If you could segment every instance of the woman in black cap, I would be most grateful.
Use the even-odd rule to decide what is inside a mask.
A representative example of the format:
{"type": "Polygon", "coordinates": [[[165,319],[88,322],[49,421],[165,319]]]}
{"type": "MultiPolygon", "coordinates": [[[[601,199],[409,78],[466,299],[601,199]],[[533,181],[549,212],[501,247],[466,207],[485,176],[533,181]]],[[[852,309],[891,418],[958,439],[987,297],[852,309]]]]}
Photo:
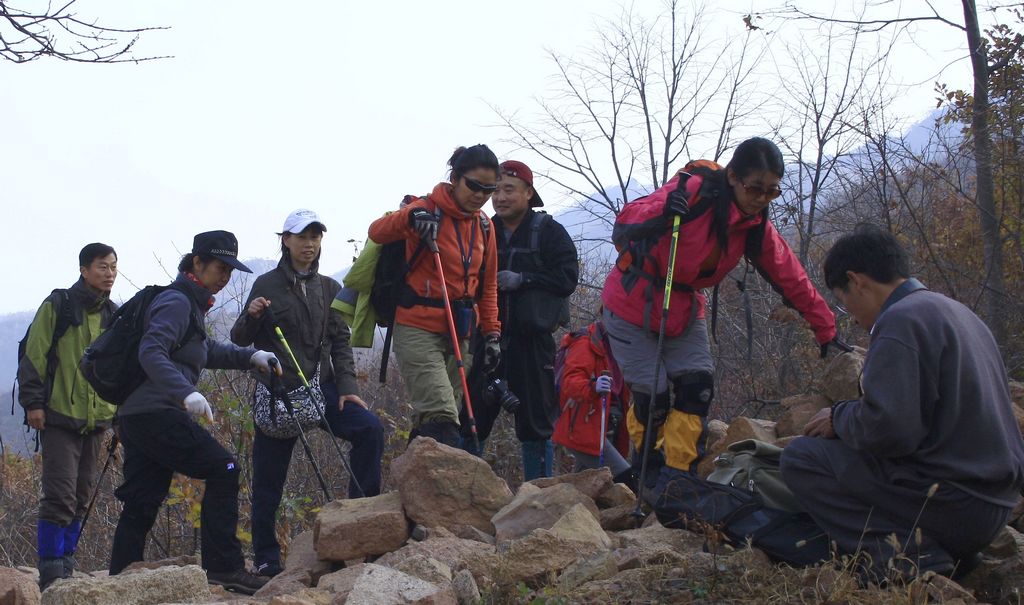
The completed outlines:
{"type": "Polygon", "coordinates": [[[270,371],[274,354],[215,341],[207,337],[204,317],[213,304],[213,296],[227,284],[233,270],[252,271],[237,259],[238,242],[231,232],[213,231],[195,235],[192,251],[181,259],[178,278],[164,291],[155,296],[145,314],[143,334],[139,344],[139,360],[147,379],[126,399],[117,414],[120,437],[124,446],[124,482],[115,492],[123,504],[112,548],[110,575],[118,574],[130,563],[143,560],[146,537],[167,494],[174,472],[206,481],[201,513],[202,564],[211,583],[251,595],[267,581],[246,571],[241,546],[236,534],[238,515],[238,467],[235,458],[193,418],[201,415],[213,422],[212,407],[196,387],[202,369],[246,369],[253,366],[264,372],[270,371]]]}

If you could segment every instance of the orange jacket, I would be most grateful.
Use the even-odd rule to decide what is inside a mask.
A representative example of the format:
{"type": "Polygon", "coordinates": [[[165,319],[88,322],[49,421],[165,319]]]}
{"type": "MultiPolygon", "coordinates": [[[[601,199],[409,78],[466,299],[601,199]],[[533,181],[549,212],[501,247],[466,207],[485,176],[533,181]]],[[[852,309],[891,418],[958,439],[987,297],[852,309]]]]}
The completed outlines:
{"type": "MultiPolygon", "coordinates": [[[[415,208],[424,208],[429,211],[442,210],[437,239],[448,294],[451,301],[466,298],[474,298],[478,322],[483,334],[500,333],[497,304],[497,254],[493,229],[484,236],[479,212],[467,213],[459,208],[451,196],[451,185],[443,182],[438,184],[426,198],[416,200],[399,210],[378,219],[369,226],[368,236],[375,242],[382,245],[404,239],[406,243],[406,257],[411,259],[419,244],[419,237],[410,225],[409,216],[415,208]],[[488,263],[484,272],[484,285],[480,288],[480,273],[484,262],[488,263]],[[465,270],[462,248],[469,260],[469,270],[465,270]],[[462,250],[457,234],[461,234],[462,250]]],[[[395,319],[396,323],[448,335],[449,329],[445,309],[418,305],[411,307],[397,306],[395,319]]],[[[421,253],[407,276],[407,282],[419,297],[442,298],[442,293],[438,288],[439,278],[432,254],[427,247],[421,253]]]]}

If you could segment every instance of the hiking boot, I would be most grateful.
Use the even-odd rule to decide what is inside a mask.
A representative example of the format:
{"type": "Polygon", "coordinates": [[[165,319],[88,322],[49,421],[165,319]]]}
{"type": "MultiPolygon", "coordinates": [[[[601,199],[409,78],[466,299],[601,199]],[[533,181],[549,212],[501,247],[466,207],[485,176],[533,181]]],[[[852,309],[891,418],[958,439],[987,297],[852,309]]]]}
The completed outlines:
{"type": "Polygon", "coordinates": [[[270,561],[255,565],[254,569],[254,573],[259,576],[271,578],[281,573],[283,570],[278,561],[270,561]]]}
{"type": "Polygon", "coordinates": [[[63,578],[71,578],[74,573],[76,565],[76,561],[73,554],[67,554],[62,558],[63,568],[63,578]]]}
{"type": "Polygon", "coordinates": [[[410,443],[416,436],[423,437],[429,437],[440,443],[453,447],[458,448],[460,437],[459,428],[454,422],[446,421],[434,421],[423,423],[410,434],[410,443]]]}
{"type": "Polygon", "coordinates": [[[64,578],[64,562],[62,558],[40,558],[37,566],[39,573],[39,582],[40,592],[45,591],[55,580],[64,578]]]}
{"type": "Polygon", "coordinates": [[[252,595],[269,581],[268,577],[255,575],[247,570],[243,568],[228,572],[219,572],[207,571],[208,583],[221,586],[228,590],[237,592],[248,595],[252,595]]]}

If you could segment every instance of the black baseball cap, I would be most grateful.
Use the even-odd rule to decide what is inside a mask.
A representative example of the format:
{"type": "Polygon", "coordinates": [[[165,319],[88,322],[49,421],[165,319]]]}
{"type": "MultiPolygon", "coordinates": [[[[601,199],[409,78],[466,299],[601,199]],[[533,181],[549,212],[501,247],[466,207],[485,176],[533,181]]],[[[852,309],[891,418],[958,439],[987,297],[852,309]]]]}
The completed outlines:
{"type": "Polygon", "coordinates": [[[191,254],[196,255],[207,255],[212,256],[243,272],[252,273],[252,270],[237,259],[238,243],[234,234],[227,231],[217,230],[202,233],[195,235],[191,254]]]}

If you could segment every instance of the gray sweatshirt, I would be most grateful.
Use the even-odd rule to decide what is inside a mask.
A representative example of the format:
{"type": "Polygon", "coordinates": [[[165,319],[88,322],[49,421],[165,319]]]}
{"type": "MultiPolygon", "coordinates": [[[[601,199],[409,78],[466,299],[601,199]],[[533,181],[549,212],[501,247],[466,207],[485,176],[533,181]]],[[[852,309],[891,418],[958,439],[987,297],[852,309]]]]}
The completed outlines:
{"type": "Polygon", "coordinates": [[[202,369],[248,369],[255,349],[239,347],[229,343],[217,342],[207,337],[205,327],[205,313],[211,293],[180,274],[174,283],[191,294],[192,301],[179,289],[167,289],[156,296],[147,311],[144,321],[144,332],[139,344],[139,361],[147,376],[143,384],[130,395],[117,411],[119,416],[156,412],[168,409],[184,409],[183,400],[195,391],[202,369]],[[198,325],[193,325],[189,315],[195,315],[198,325]]]}
{"type": "Polygon", "coordinates": [[[922,483],[945,481],[990,503],[1013,507],[1024,482],[1024,443],[1013,413],[1006,372],[996,342],[985,324],[967,306],[924,288],[915,280],[908,280],[890,296],[875,324],[862,375],[863,398],[837,404],[832,421],[838,437],[853,447],[874,454],[896,479],[905,478],[922,483]]]}

